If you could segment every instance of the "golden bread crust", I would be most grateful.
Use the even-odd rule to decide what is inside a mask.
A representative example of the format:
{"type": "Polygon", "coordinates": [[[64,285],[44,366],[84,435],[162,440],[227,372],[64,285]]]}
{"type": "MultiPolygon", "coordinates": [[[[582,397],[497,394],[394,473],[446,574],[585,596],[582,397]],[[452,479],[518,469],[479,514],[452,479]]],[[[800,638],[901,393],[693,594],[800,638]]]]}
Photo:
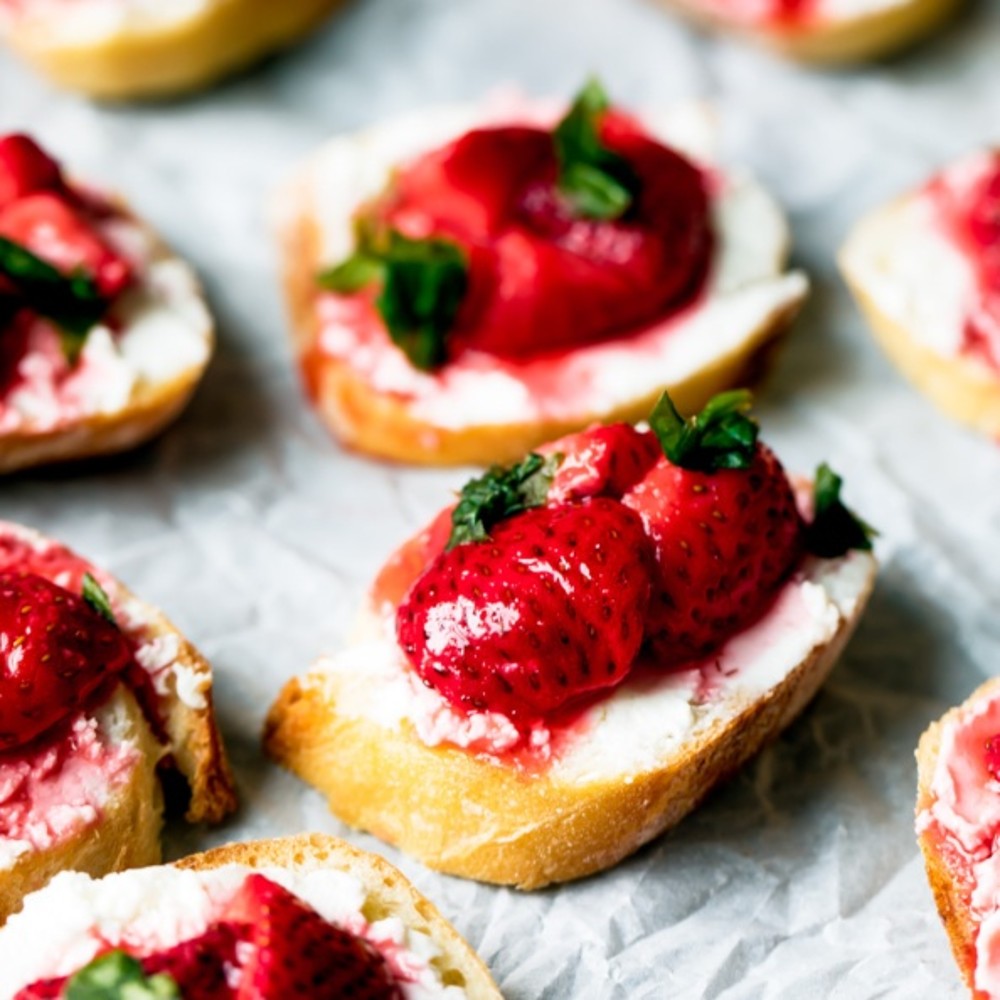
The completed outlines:
{"type": "MultiPolygon", "coordinates": [[[[154,382],[143,380],[137,384],[127,405],[116,412],[91,414],[69,424],[45,431],[19,430],[0,434],[0,475],[39,466],[87,459],[127,451],[153,438],[167,427],[181,414],[193,395],[211,359],[215,341],[215,330],[210,322],[203,332],[208,347],[204,362],[190,367],[172,379],[154,382]]],[[[157,261],[174,257],[173,253],[145,223],[121,204],[120,209],[130,223],[141,228],[152,244],[152,259],[157,261]]]]}
{"type": "Polygon", "coordinates": [[[512,462],[539,445],[596,422],[637,421],[646,418],[665,387],[682,412],[697,412],[719,391],[755,381],[766,372],[772,356],[800,310],[800,300],[777,307],[739,348],[719,355],[689,377],[644,394],[614,409],[585,413],[574,419],[471,426],[456,429],[435,426],[415,418],[405,403],[389,393],[377,391],[345,361],[321,353],[316,347],[320,332],[315,307],[318,292],[315,277],[322,265],[317,221],[301,208],[287,221],[280,235],[284,286],[293,330],[293,345],[300,364],[305,362],[307,387],[320,414],[338,439],[353,449],[395,461],[429,465],[491,464],[512,462]]]}
{"type": "MultiPolygon", "coordinates": [[[[961,872],[950,864],[933,827],[924,827],[918,834],[918,843],[922,853],[928,878],[939,914],[948,936],[950,945],[964,982],[972,992],[973,1000],[991,1000],[987,993],[973,988],[976,959],[975,943],[977,928],[971,912],[971,887],[961,872]]],[[[969,705],[981,698],[994,697],[1000,687],[1000,678],[987,681],[971,694],[963,705],[950,710],[939,720],[931,724],[921,737],[916,753],[918,776],[916,811],[918,817],[933,805],[935,798],[932,788],[944,728],[959,717],[969,705]]]]}
{"type": "Polygon", "coordinates": [[[929,35],[957,12],[965,0],[910,0],[885,9],[838,20],[822,22],[810,28],[754,27],[738,27],[726,18],[707,12],[700,0],[660,0],[706,27],[734,32],[763,43],[789,57],[803,62],[824,65],[848,64],[877,59],[902,49],[929,35]]]}
{"type": "Polygon", "coordinates": [[[364,914],[370,922],[391,915],[401,918],[408,928],[430,935],[442,949],[442,957],[435,962],[445,984],[463,986],[471,1000],[501,1000],[501,996],[483,962],[431,902],[419,893],[401,872],[379,856],[362,851],[339,839],[321,834],[304,834],[296,837],[226,845],[176,862],[178,868],[203,870],[234,864],[258,868],[272,867],[302,869],[332,868],[347,871],[362,882],[368,895],[364,914]]]}
{"type": "Polygon", "coordinates": [[[391,730],[372,720],[338,713],[339,684],[351,683],[338,675],[289,681],[269,713],[264,732],[265,749],[277,761],[324,793],[334,814],[352,826],[369,831],[429,865],[450,874],[529,889],[579,878],[612,866],[681,820],[717,785],[773,740],[813,697],[836,660],[860,616],[874,579],[874,568],[851,619],[843,621],[835,635],[764,696],[744,706],[701,737],[647,771],[619,779],[574,783],[557,780],[544,770],[529,774],[449,746],[429,747],[421,741],[408,723],[391,730]]]}
{"type": "MultiPolygon", "coordinates": [[[[991,437],[1000,438],[1000,374],[974,358],[958,355],[944,355],[924,345],[905,327],[883,311],[866,288],[866,276],[850,266],[848,250],[862,235],[868,220],[863,220],[848,239],[840,256],[841,271],[874,335],[884,352],[903,374],[943,412],[955,419],[991,437]]],[[[893,211],[891,206],[880,211],[893,211]]]]}
{"type": "Polygon", "coordinates": [[[28,18],[13,25],[6,40],[15,51],[60,86],[98,98],[120,100],[167,97],[201,89],[279,49],[287,46],[320,24],[323,19],[343,4],[344,0],[214,0],[192,16],[168,25],[130,27],[100,39],[82,40],[55,37],[43,19],[28,18]]]}

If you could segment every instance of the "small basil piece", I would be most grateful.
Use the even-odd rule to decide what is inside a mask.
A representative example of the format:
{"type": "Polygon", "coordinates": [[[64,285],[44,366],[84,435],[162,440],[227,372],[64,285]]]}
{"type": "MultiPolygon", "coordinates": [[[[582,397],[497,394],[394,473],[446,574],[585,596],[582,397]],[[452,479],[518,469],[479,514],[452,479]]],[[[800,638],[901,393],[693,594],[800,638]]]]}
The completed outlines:
{"type": "Polygon", "coordinates": [[[109,305],[91,278],[81,272],[66,275],[22,246],[4,237],[0,237],[0,275],[13,289],[13,293],[22,306],[53,322],[61,331],[64,350],[71,361],[75,360],[89,332],[105,315],[109,305]]]}
{"type": "Polygon", "coordinates": [[[462,248],[450,241],[436,238],[411,239],[391,230],[380,240],[363,237],[357,252],[345,261],[320,275],[318,280],[322,287],[343,294],[351,294],[373,284],[382,284],[376,303],[391,338],[404,352],[414,367],[426,371],[434,370],[447,360],[447,338],[452,329],[468,289],[468,267],[462,248]]]}
{"type": "Polygon", "coordinates": [[[599,136],[599,127],[602,116],[610,107],[609,99],[599,81],[591,78],[579,93],[569,111],[552,133],[559,166],[559,188],[581,216],[606,221],[620,218],[630,209],[638,193],[638,181],[628,161],[605,147],[599,136]]]}
{"type": "Polygon", "coordinates": [[[494,466],[481,477],[471,480],[462,488],[459,501],[452,514],[452,530],[446,549],[471,542],[482,541],[489,537],[490,530],[499,522],[526,510],[544,505],[555,474],[564,456],[558,453],[546,457],[532,452],[524,460],[510,467],[494,466]]]}
{"type": "Polygon", "coordinates": [[[871,551],[877,531],[854,514],[841,500],[842,479],[825,462],[818,467],[814,480],[813,520],[806,528],[806,547],[812,553],[823,558],[836,558],[852,550],[871,551]]]}
{"type": "Polygon", "coordinates": [[[114,625],[118,624],[111,604],[107,594],[93,575],[88,572],[83,576],[82,595],[87,604],[98,614],[114,625]]]}
{"type": "Polygon", "coordinates": [[[748,415],[753,395],[747,390],[734,390],[714,396],[700,413],[685,420],[678,412],[667,392],[663,392],[650,417],[650,426],[658,438],[665,455],[674,464],[686,469],[707,472],[723,469],[744,469],[750,466],[754,458],[759,430],[757,423],[748,415]]]}
{"type": "Polygon", "coordinates": [[[164,973],[147,978],[139,961],[123,951],[115,950],[98,957],[69,980],[65,994],[66,1000],[182,1000],[182,995],[175,981],[164,973]]]}

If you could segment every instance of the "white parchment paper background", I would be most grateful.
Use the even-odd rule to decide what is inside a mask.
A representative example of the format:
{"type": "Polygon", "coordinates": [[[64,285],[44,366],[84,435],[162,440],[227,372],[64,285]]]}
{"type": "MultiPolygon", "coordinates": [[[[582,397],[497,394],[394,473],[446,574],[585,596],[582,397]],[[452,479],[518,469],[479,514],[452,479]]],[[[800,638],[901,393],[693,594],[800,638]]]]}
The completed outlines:
{"type": "Polygon", "coordinates": [[[510,1000],[588,998],[949,998],[963,995],[925,881],[912,834],[913,748],[926,723],[1000,667],[1000,448],[945,422],[892,371],[870,342],[834,270],[833,254],[853,219],[954,155],[1000,138],[1000,3],[984,0],[932,43],[894,62],[854,72],[808,73],[731,41],[707,40],[640,0],[360,0],[306,45],[255,73],[196,99],[144,108],[102,108],[51,89],[9,61],[0,61],[0,129],[31,128],[79,169],[122,190],[203,273],[221,324],[221,350],[193,406],[174,431],[143,452],[83,473],[39,473],[0,485],[0,515],[33,524],[107,566],[172,616],[215,662],[219,714],[239,776],[243,810],[224,830],[169,831],[171,857],[228,839],[322,828],[378,848],[330,819],[319,797],[263,760],[257,746],[262,716],[283,680],[340,642],[365,583],[389,550],[433,513],[466,472],[431,473],[388,467],[341,453],[305,406],[292,372],[264,207],[266,197],[293,162],[326,136],[423,103],[474,98],[501,82],[516,81],[533,93],[570,94],[588,71],[599,70],[613,94],[637,105],[708,96],[722,111],[728,156],[751,164],[789,208],[796,231],[796,256],[816,281],[811,303],[760,402],[766,433],[790,467],[808,470],[825,457],[846,475],[850,500],[882,531],[883,574],[866,620],[819,699],[779,742],[674,832],[612,872],[568,888],[527,896],[438,876],[384,848],[480,949],[510,1000]]]}

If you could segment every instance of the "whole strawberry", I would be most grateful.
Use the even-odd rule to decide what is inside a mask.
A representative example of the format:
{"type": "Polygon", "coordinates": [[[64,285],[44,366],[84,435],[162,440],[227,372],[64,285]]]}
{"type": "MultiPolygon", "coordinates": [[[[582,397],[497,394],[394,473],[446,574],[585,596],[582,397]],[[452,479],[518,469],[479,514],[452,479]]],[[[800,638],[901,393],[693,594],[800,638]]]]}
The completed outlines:
{"type": "MultiPolygon", "coordinates": [[[[581,695],[615,686],[627,675],[640,649],[653,569],[650,547],[638,517],[614,499],[597,498],[582,502],[524,508],[497,523],[481,524],[473,540],[459,542],[438,556],[411,589],[397,611],[397,639],[420,677],[455,705],[472,710],[498,712],[524,722],[543,716],[581,695]]],[[[456,531],[469,519],[455,517],[456,531]]]]}
{"type": "Polygon", "coordinates": [[[260,874],[252,874],[246,881],[228,916],[247,924],[248,935],[240,985],[235,994],[236,1000],[288,1000],[299,997],[315,1000],[402,1000],[402,993],[382,955],[365,940],[331,924],[285,889],[260,874]]]}
{"type": "Polygon", "coordinates": [[[623,498],[623,503],[638,513],[654,545],[657,569],[646,630],[650,651],[663,666],[672,666],[707,654],[721,646],[730,635],[754,621],[762,613],[802,552],[804,529],[790,482],[775,455],[757,441],[758,427],[746,414],[750,404],[749,392],[737,391],[716,396],[700,415],[684,422],[665,393],[650,419],[665,456],[623,498]]]}
{"type": "Polygon", "coordinates": [[[31,573],[0,572],[0,751],[24,745],[53,727],[77,709],[108,678],[126,669],[134,661],[125,635],[109,620],[110,612],[103,593],[91,580],[88,600],[31,573]]]}

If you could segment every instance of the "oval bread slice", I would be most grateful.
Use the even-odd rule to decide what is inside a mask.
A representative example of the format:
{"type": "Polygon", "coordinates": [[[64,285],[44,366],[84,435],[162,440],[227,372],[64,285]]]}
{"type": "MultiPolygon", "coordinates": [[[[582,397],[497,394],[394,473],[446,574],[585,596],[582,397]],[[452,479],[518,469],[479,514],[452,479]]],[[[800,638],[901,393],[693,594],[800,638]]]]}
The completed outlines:
{"type": "Polygon", "coordinates": [[[963,333],[974,294],[972,270],[960,252],[941,232],[930,207],[917,190],[873,212],[855,225],[839,254],[840,268],[878,343],[900,371],[942,411],[992,437],[1000,437],[1000,372],[975,356],[962,352],[963,333]]]}
{"type": "Polygon", "coordinates": [[[195,3],[160,0],[153,5],[130,0],[78,0],[73,4],[17,15],[0,16],[0,34],[11,48],[60,86],[99,98],[118,100],[172,96],[203,88],[275,51],[288,45],[315,27],[344,0],[199,0],[195,3]]]}
{"type": "Polygon", "coordinates": [[[787,56],[804,62],[829,65],[854,63],[879,58],[900,50],[927,36],[947,21],[963,4],[965,0],[887,0],[866,4],[826,2],[830,12],[807,26],[760,25],[747,23],[724,12],[725,3],[714,3],[710,0],[661,0],[666,4],[707,27],[737,32],[753,40],[761,42],[787,56]],[[843,12],[837,10],[838,5],[845,8],[843,12]]]}
{"type": "Polygon", "coordinates": [[[108,594],[122,629],[137,641],[139,664],[150,671],[166,743],[160,742],[152,733],[132,694],[121,685],[109,705],[97,710],[103,735],[113,745],[132,742],[139,751],[139,761],[105,808],[97,825],[59,842],[51,849],[20,854],[13,866],[0,871],[0,921],[19,907],[24,894],[41,886],[62,868],[80,869],[96,876],[130,867],[156,863],[160,858],[159,837],[164,817],[159,765],[167,755],[187,786],[186,819],[190,822],[218,823],[236,808],[236,796],[231,773],[214,719],[211,685],[211,667],[161,612],[138,599],[119,581],[75,556],[58,543],[20,525],[0,521],[0,546],[5,538],[15,538],[44,554],[54,549],[76,563],[77,570],[90,569],[108,594]]]}
{"type": "Polygon", "coordinates": [[[126,451],[155,437],[179,416],[196,389],[211,358],[215,341],[214,324],[193,269],[175,255],[148,226],[121,207],[121,215],[102,225],[101,236],[138,267],[139,278],[135,286],[125,291],[114,309],[124,317],[123,328],[114,334],[102,323],[91,329],[81,355],[84,362],[92,353],[107,376],[100,387],[66,419],[52,417],[43,407],[24,406],[25,414],[18,424],[0,428],[0,474],[42,465],[79,460],[126,451]]]}
{"type": "MultiPolygon", "coordinates": [[[[361,914],[368,925],[389,918],[399,920],[410,934],[430,937],[435,947],[429,963],[442,987],[459,987],[469,1000],[502,1000],[486,966],[440,912],[400,872],[383,859],[326,835],[313,834],[270,840],[231,844],[179,860],[174,867],[198,873],[233,866],[266,870],[280,869],[298,877],[316,872],[342,872],[358,882],[363,896],[361,914]]],[[[5,997],[41,978],[79,968],[93,956],[96,946],[88,928],[103,920],[118,933],[135,928],[134,921],[145,919],[140,892],[157,892],[158,915],[171,912],[171,867],[124,874],[102,883],[69,878],[31,897],[24,912],[0,932],[0,990],[5,997]],[[50,907],[73,911],[71,918],[60,920],[50,907]],[[48,925],[52,928],[46,941],[39,941],[39,928],[48,925]]],[[[321,883],[318,892],[336,893],[344,887],[334,880],[321,883]]],[[[333,911],[344,901],[335,894],[330,900],[333,911]]],[[[180,895],[180,906],[193,897],[180,895]]],[[[188,922],[200,919],[189,911],[188,922]]],[[[440,995],[436,993],[420,992],[420,996],[440,995]]]]}
{"type": "MultiPolygon", "coordinates": [[[[355,363],[364,348],[329,352],[318,315],[318,272],[345,258],[353,248],[353,215],[358,206],[385,187],[393,168],[476,127],[531,122],[548,127],[559,113],[545,103],[520,100],[511,107],[504,103],[434,108],[332,140],[307,161],[278,196],[277,212],[283,274],[296,354],[309,368],[310,391],[318,410],[338,438],[352,448],[397,461],[430,464],[483,464],[513,461],[538,444],[593,423],[643,420],[665,386],[681,410],[696,412],[718,391],[754,381],[795,317],[808,290],[804,275],[784,272],[791,240],[781,209],[755,181],[737,174],[725,175],[722,194],[713,198],[713,218],[718,244],[708,287],[699,302],[650,330],[671,326],[668,335],[636,345],[634,338],[622,338],[570,352],[563,365],[573,386],[588,385],[588,392],[568,403],[536,394],[530,389],[530,363],[513,371],[463,372],[458,392],[440,393],[432,376],[418,375],[387,346],[390,356],[374,376],[355,363]],[[400,387],[399,378],[414,382],[413,391],[400,387]]],[[[703,163],[711,159],[716,121],[703,105],[683,105],[642,116],[653,135],[703,163]]],[[[456,384],[455,370],[442,371],[456,384]]]]}
{"type": "Polygon", "coordinates": [[[841,559],[812,562],[776,602],[772,621],[785,624],[768,632],[768,618],[733,637],[706,670],[630,678],[589,712],[583,733],[539,767],[523,769],[501,757],[478,755],[427,735],[421,703],[428,690],[414,680],[395,641],[391,622],[369,610],[366,635],[341,655],[317,663],[309,674],[287,684],[269,713],[264,736],[265,749],[277,760],[326,796],[333,813],[348,824],[370,832],[445,873],[530,889],[578,878],[610,867],[673,825],[694,809],[715,785],[733,773],[787,726],[817,692],[857,624],[874,582],[876,563],[869,554],[854,552],[841,559]],[[704,696],[701,681],[708,675],[714,694],[704,696]]]}

